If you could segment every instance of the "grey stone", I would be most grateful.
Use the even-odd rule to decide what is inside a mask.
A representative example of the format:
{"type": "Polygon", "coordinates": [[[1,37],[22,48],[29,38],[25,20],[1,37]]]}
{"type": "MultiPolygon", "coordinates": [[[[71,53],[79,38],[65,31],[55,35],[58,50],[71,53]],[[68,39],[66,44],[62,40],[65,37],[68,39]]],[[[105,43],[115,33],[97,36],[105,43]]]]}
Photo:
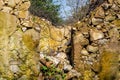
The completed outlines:
{"type": "Polygon", "coordinates": [[[46,58],[47,58],[51,61],[52,61],[54,66],[56,66],[60,63],[60,59],[56,58],[52,56],[46,56],[46,58]]]}
{"type": "Polygon", "coordinates": [[[67,56],[66,53],[62,52],[59,53],[55,56],[58,58],[64,59],[68,57],[67,56]]]}
{"type": "Polygon", "coordinates": [[[108,40],[106,39],[100,39],[102,40],[98,40],[98,44],[101,45],[102,45],[108,42],[108,40]]]}
{"type": "Polygon", "coordinates": [[[72,71],[72,66],[70,65],[66,65],[68,64],[64,65],[64,70],[70,71],[71,69],[72,71]]]}
{"type": "Polygon", "coordinates": [[[10,70],[15,73],[17,73],[19,70],[18,63],[19,65],[18,61],[13,60],[11,61],[10,62],[10,70]]]}

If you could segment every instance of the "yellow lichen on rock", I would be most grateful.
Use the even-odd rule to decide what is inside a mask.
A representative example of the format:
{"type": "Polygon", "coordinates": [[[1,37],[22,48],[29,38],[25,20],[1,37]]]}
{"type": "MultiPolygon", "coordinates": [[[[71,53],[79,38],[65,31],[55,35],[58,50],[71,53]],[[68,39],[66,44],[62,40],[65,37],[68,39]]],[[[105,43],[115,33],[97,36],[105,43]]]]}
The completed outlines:
{"type": "Polygon", "coordinates": [[[119,70],[118,66],[119,68],[118,57],[119,53],[113,53],[108,51],[104,51],[101,56],[100,65],[101,63],[101,71],[99,75],[101,80],[114,80],[117,76],[119,70]]]}
{"type": "Polygon", "coordinates": [[[26,31],[24,35],[23,36],[23,40],[24,44],[28,47],[27,48],[31,50],[35,50],[35,47],[36,49],[39,43],[39,33],[37,32],[33,29],[30,30],[26,31]]]}
{"type": "Polygon", "coordinates": [[[120,20],[114,20],[112,23],[118,27],[120,27],[120,20]]]}

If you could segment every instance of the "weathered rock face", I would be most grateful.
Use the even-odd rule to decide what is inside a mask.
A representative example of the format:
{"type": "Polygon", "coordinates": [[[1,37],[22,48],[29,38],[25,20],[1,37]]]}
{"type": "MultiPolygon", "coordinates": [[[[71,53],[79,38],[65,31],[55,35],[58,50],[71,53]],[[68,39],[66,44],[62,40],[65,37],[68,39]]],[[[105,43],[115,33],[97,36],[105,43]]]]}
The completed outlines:
{"type": "MultiPolygon", "coordinates": [[[[62,51],[64,52],[69,44],[70,44],[70,27],[60,28],[56,28],[54,25],[53,27],[49,21],[48,21],[32,15],[29,13],[28,9],[30,6],[30,1],[28,0],[0,0],[0,56],[0,79],[9,80],[15,80],[13,79],[22,80],[37,80],[38,77],[40,72],[40,62],[38,61],[39,59],[39,53],[49,54],[53,55],[55,52],[62,51]]],[[[71,70],[72,66],[68,65],[70,64],[68,60],[67,62],[63,64],[62,66],[66,65],[65,64],[69,67],[63,67],[66,69],[71,70]]],[[[66,54],[65,53],[64,54],[60,54],[58,55],[63,55],[63,58],[66,54]]],[[[57,60],[59,59],[54,59],[57,60]]]]}
{"type": "MultiPolygon", "coordinates": [[[[114,79],[119,80],[120,78],[120,71],[117,69],[120,69],[120,68],[118,68],[120,64],[119,63],[120,49],[119,51],[120,44],[119,38],[120,40],[120,24],[119,19],[120,5],[118,0],[110,0],[106,1],[93,10],[89,16],[89,17],[84,18],[82,21],[77,22],[74,26],[74,32],[72,42],[73,40],[72,52],[72,56],[73,60],[74,68],[81,73],[82,73],[82,79],[85,80],[112,80],[114,79]],[[88,42],[87,44],[83,41],[87,41],[88,42]],[[87,45],[82,45],[85,44],[87,45]],[[87,34],[87,38],[86,36],[87,34]]],[[[101,1],[103,0],[98,0],[101,1]]],[[[81,77],[80,78],[81,80],[81,77]]]]}
{"type": "Polygon", "coordinates": [[[71,36],[70,35],[71,33],[70,32],[71,30],[69,26],[67,26],[64,28],[59,29],[61,28],[57,28],[51,25],[52,24],[45,23],[45,21],[41,21],[40,23],[39,21],[39,24],[43,23],[43,25],[40,25],[40,30],[41,28],[40,33],[40,43],[38,47],[38,51],[42,52],[49,53],[56,51],[57,51],[60,47],[62,51],[66,51],[64,50],[66,49],[68,44],[69,44],[69,41],[71,36]]]}
{"type": "MultiPolygon", "coordinates": [[[[18,19],[16,16],[6,13],[2,12],[0,12],[0,37],[1,35],[0,42],[0,56],[1,54],[0,59],[1,59],[0,62],[1,63],[0,66],[0,72],[4,74],[1,75],[1,78],[9,79],[13,79],[22,77],[24,75],[26,75],[28,80],[29,79],[32,77],[35,79],[35,76],[39,75],[38,74],[38,70],[36,66],[38,65],[37,60],[38,59],[35,59],[37,55],[38,54],[34,51],[29,49],[29,48],[26,43],[28,42],[24,42],[22,38],[24,35],[22,34],[24,34],[20,28],[18,28],[18,23],[17,25],[18,19]],[[16,72],[17,74],[15,77],[16,72]],[[34,74],[33,75],[33,76],[30,75],[34,74]],[[33,65],[35,66],[30,66],[33,65]],[[20,76],[18,76],[19,74],[20,76]],[[28,68],[29,67],[31,68],[28,68]]],[[[27,41],[30,43],[27,43],[31,46],[35,44],[30,44],[34,41],[29,41],[31,38],[27,41]]],[[[27,35],[26,37],[28,38],[27,35]]]]}

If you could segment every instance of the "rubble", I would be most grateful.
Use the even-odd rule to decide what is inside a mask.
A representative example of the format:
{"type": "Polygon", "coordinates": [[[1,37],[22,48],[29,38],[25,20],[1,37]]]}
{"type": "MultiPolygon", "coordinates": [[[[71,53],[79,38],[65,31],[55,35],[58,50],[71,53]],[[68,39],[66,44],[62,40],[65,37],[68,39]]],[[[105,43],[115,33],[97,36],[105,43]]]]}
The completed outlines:
{"type": "Polygon", "coordinates": [[[15,80],[13,79],[22,80],[39,80],[50,79],[48,80],[56,79],[58,76],[60,80],[64,79],[66,80],[70,79],[83,80],[104,80],[104,79],[108,80],[112,80],[113,76],[116,80],[120,79],[119,63],[120,61],[120,5],[120,0],[108,0],[102,3],[98,6],[92,11],[90,13],[88,17],[86,17],[70,26],[65,25],[64,27],[53,26],[49,21],[31,14],[28,9],[30,6],[30,1],[28,0],[0,0],[0,56],[0,74],[1,72],[0,79],[3,80],[15,80]],[[74,29],[74,33],[70,33],[73,31],[74,29]]]}

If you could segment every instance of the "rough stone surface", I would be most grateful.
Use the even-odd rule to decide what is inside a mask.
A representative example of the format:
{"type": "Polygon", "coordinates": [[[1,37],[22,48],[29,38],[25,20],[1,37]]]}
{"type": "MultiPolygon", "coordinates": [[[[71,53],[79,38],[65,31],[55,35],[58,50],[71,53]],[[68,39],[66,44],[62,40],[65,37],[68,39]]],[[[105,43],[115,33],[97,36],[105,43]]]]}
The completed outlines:
{"type": "Polygon", "coordinates": [[[3,12],[10,13],[11,10],[12,12],[12,8],[10,7],[9,7],[4,6],[2,10],[3,12]]]}
{"type": "Polygon", "coordinates": [[[15,4],[15,0],[8,0],[8,6],[13,7],[15,7],[16,3],[15,4]]]}
{"type": "Polygon", "coordinates": [[[89,54],[87,50],[86,49],[82,49],[81,52],[81,54],[86,55],[88,55],[89,54]]]}
{"type": "MultiPolygon", "coordinates": [[[[119,65],[120,65],[118,62],[119,60],[118,56],[120,56],[120,52],[119,48],[120,40],[119,42],[120,36],[120,32],[119,34],[120,25],[119,14],[120,9],[119,4],[120,0],[109,0],[105,1],[94,9],[90,14],[90,15],[84,18],[80,21],[75,24],[74,27],[75,28],[74,31],[73,37],[72,56],[74,67],[77,71],[81,73],[82,77],[79,77],[80,80],[105,80],[103,79],[110,80],[114,79],[119,80],[120,78],[119,74],[120,72],[118,66],[119,65]],[[84,41],[86,38],[89,42],[88,44],[84,45],[79,41],[84,41]],[[85,32],[83,31],[86,30],[85,33],[87,33],[87,37],[81,32],[85,32]],[[79,36],[82,35],[81,37],[79,36]],[[76,45],[75,43],[76,41],[76,45]],[[75,64],[76,63],[78,64],[75,64]]],[[[98,3],[99,5],[99,1],[103,1],[101,0],[90,0],[94,2],[94,1],[98,1],[98,3]]],[[[98,4],[91,4],[93,5],[91,6],[96,5],[98,4]]]]}
{"type": "Polygon", "coordinates": [[[98,18],[92,18],[92,23],[93,25],[97,25],[103,22],[103,20],[98,18]]]}
{"type": "Polygon", "coordinates": [[[115,20],[116,17],[111,15],[107,15],[109,16],[106,16],[105,20],[107,21],[111,21],[115,20]]]}
{"type": "Polygon", "coordinates": [[[21,18],[28,18],[29,12],[27,11],[19,11],[18,13],[18,17],[21,18]]]}
{"type": "Polygon", "coordinates": [[[94,53],[98,51],[98,47],[94,47],[94,46],[89,45],[88,44],[87,49],[89,52],[93,52],[94,53]]]}
{"type": "Polygon", "coordinates": [[[105,14],[103,8],[99,7],[101,8],[98,7],[98,9],[95,14],[95,17],[98,18],[104,18],[105,16],[105,14]]]}
{"type": "Polygon", "coordinates": [[[90,32],[91,40],[96,40],[104,38],[104,35],[102,31],[95,30],[93,29],[92,31],[92,28],[90,32]]]}

